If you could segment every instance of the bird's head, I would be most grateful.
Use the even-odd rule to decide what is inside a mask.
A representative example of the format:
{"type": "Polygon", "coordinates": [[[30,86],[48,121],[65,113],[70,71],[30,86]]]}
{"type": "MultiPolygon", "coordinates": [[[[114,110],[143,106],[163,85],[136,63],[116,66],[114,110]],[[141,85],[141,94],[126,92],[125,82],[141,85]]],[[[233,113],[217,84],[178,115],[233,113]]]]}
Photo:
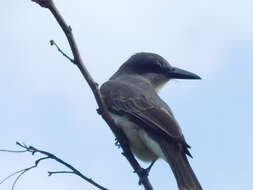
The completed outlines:
{"type": "Polygon", "coordinates": [[[127,72],[131,72],[143,75],[150,73],[152,73],[162,75],[169,79],[201,79],[199,76],[191,72],[171,66],[168,61],[159,55],[154,53],[150,53],[143,52],[132,55],[121,67],[120,69],[121,71],[121,68],[127,72]]]}
{"type": "Polygon", "coordinates": [[[140,52],[141,53],[137,53],[132,56],[121,66],[117,72],[119,74],[129,73],[134,73],[144,75],[148,73],[153,73],[162,75],[169,79],[201,79],[199,76],[191,72],[171,66],[168,61],[163,58],[163,57],[159,55],[154,53],[140,52]]]}
{"type": "Polygon", "coordinates": [[[130,76],[128,75],[141,77],[151,82],[154,87],[157,91],[167,82],[171,79],[201,79],[199,76],[191,72],[171,66],[168,61],[167,61],[162,57],[159,54],[142,52],[141,53],[137,53],[130,57],[119,69],[111,78],[111,79],[115,79],[119,77],[130,76]]]}

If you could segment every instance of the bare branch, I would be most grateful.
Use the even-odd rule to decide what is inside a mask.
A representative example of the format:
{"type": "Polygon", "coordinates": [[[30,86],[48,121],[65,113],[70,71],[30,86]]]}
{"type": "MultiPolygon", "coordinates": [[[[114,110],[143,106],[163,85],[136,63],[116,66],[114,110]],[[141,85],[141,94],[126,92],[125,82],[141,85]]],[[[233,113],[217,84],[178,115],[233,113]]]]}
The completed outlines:
{"type": "Polygon", "coordinates": [[[34,167],[30,167],[32,168],[28,168],[22,171],[15,180],[12,186],[11,190],[14,190],[15,187],[17,182],[21,177],[21,176],[34,167]]]}
{"type": "Polygon", "coordinates": [[[24,171],[26,169],[22,169],[22,170],[17,171],[11,174],[5,178],[0,182],[0,186],[2,184],[7,180],[17,174],[24,171]]]}
{"type": "MultiPolygon", "coordinates": [[[[16,184],[20,178],[21,177],[27,172],[32,169],[37,167],[40,161],[47,159],[49,159],[49,157],[44,157],[42,158],[41,158],[37,160],[36,160],[34,165],[30,167],[17,171],[11,174],[1,181],[0,184],[4,183],[5,181],[14,176],[18,174],[19,174],[14,181],[11,189],[13,190],[14,189],[16,184]]],[[[16,152],[14,151],[3,151],[6,152],[16,152]]],[[[27,150],[22,151],[25,152],[27,152],[27,150]]],[[[21,151],[17,152],[20,153],[20,152],[21,151]]]]}
{"type": "MultiPolygon", "coordinates": [[[[34,165],[30,167],[17,171],[11,174],[1,181],[0,180],[0,184],[4,183],[7,180],[12,177],[16,175],[18,175],[14,181],[13,185],[12,186],[12,190],[14,189],[16,184],[21,177],[27,172],[34,168],[36,168],[41,161],[49,159],[52,159],[63,165],[71,170],[72,171],[60,171],[48,172],[49,176],[50,176],[54,174],[66,173],[70,174],[74,174],[80,177],[85,180],[99,189],[104,190],[108,190],[108,189],[100,185],[90,178],[89,178],[85,176],[79,171],[71,165],[67,163],[53,154],[46,151],[40,150],[32,146],[28,146],[23,143],[16,142],[16,144],[20,147],[24,149],[23,152],[30,152],[33,156],[35,153],[39,153],[46,156],[35,161],[34,165]]],[[[4,152],[14,152],[16,151],[8,150],[4,150],[4,152]]],[[[20,152],[22,151],[18,151],[18,153],[20,152]]]]}
{"type": "Polygon", "coordinates": [[[78,176],[85,180],[91,184],[102,190],[108,190],[108,189],[100,185],[94,181],[92,179],[85,176],[78,170],[76,168],[69,164],[64,161],[53,154],[46,151],[40,150],[32,146],[25,146],[19,143],[16,144],[22,147],[33,154],[38,153],[45,155],[49,158],[54,160],[72,170],[72,174],[73,173],[78,176]]]}
{"type": "Polygon", "coordinates": [[[55,174],[76,174],[72,171],[49,171],[48,174],[48,176],[51,176],[55,174]]]}
{"type": "Polygon", "coordinates": [[[72,31],[71,27],[67,25],[61,14],[60,14],[53,1],[54,0],[32,0],[32,1],[37,3],[41,6],[45,8],[48,8],[55,18],[65,34],[69,43],[74,58],[74,62],[77,67],[78,67],[91,89],[94,95],[99,108],[98,107],[99,113],[106,122],[117,138],[119,143],[123,150],[125,156],[139,177],[139,181],[141,181],[146,190],[151,190],[153,189],[151,185],[147,175],[143,175],[143,170],[133,155],[128,145],[128,143],[127,139],[125,135],[121,130],[117,128],[113,120],[109,114],[108,109],[103,100],[101,96],[100,89],[99,91],[98,85],[93,79],[84,65],[83,61],[81,57],[74,37],[72,31]]]}
{"type": "Polygon", "coordinates": [[[56,46],[57,50],[66,58],[71,62],[74,64],[75,64],[74,60],[68,56],[65,52],[63,52],[59,46],[58,46],[54,40],[50,40],[50,45],[52,46],[56,46]]]}
{"type": "Polygon", "coordinates": [[[14,150],[10,150],[0,149],[0,152],[4,152],[13,153],[23,153],[28,151],[25,150],[20,151],[14,150]]]}
{"type": "Polygon", "coordinates": [[[32,166],[19,171],[19,172],[15,174],[17,174],[20,173],[14,181],[11,189],[14,190],[16,184],[21,177],[27,172],[32,169],[37,167],[40,161],[45,160],[50,158],[48,157],[45,157],[41,158],[35,161],[35,164],[32,166]]]}

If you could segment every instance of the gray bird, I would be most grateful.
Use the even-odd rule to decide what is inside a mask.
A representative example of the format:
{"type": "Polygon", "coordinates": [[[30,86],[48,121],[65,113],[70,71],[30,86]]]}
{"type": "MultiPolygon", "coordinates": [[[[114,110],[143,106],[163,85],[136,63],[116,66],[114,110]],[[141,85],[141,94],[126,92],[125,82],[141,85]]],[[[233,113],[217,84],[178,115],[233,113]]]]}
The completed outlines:
{"type": "Polygon", "coordinates": [[[201,79],[198,75],[172,66],[162,57],[153,53],[146,53],[142,52],[134,55],[129,58],[108,81],[101,86],[101,94],[109,110],[110,114],[118,127],[124,132],[128,139],[129,145],[135,156],[144,161],[153,163],[160,158],[166,161],[170,166],[176,179],[179,190],[202,190],[201,186],[196,177],[187,159],[187,155],[191,157],[189,150],[190,147],[187,143],[182,133],[181,129],[168,105],[158,96],[159,90],[171,79],[201,79]]]}

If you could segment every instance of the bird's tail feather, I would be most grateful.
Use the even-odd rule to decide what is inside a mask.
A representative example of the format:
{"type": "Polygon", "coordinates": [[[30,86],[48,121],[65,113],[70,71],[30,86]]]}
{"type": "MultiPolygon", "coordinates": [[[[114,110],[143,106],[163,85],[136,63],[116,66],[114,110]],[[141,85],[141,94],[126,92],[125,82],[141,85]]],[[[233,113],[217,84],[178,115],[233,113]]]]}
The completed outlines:
{"type": "Polygon", "coordinates": [[[178,186],[180,190],[202,190],[202,188],[198,180],[191,167],[185,154],[178,150],[180,149],[173,144],[166,143],[162,145],[161,146],[161,147],[164,153],[176,179],[177,183],[178,186]]]}

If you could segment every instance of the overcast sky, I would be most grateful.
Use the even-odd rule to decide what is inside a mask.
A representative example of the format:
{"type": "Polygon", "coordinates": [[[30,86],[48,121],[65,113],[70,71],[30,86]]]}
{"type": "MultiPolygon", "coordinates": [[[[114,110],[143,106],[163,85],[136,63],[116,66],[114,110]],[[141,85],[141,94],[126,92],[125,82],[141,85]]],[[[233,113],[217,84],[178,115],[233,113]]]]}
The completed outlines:
{"type": "MultiPolygon", "coordinates": [[[[159,94],[171,107],[179,123],[188,142],[192,147],[191,152],[194,158],[190,162],[204,189],[209,190],[225,189],[234,190],[252,188],[253,153],[252,148],[252,129],[253,37],[253,3],[249,0],[195,0],[189,1],[177,0],[131,0],[125,1],[111,0],[103,1],[97,0],[87,1],[77,0],[73,1],[55,0],[56,4],[67,21],[72,27],[85,63],[95,80],[100,84],[107,80],[128,57],[137,52],[144,51],[159,53],[173,65],[199,74],[204,79],[200,81],[174,80],[170,82],[159,94]]],[[[133,190],[144,189],[137,185],[138,179],[121,153],[114,145],[114,137],[105,123],[95,111],[97,107],[91,92],[78,69],[49,45],[49,40],[54,39],[65,52],[71,54],[65,37],[51,14],[28,0],[9,0],[1,2],[0,21],[0,49],[1,55],[0,84],[1,88],[0,101],[0,149],[16,149],[15,142],[20,141],[51,152],[77,167],[86,175],[112,190],[133,190]]],[[[70,190],[97,189],[75,176],[61,174],[48,178],[46,172],[65,169],[52,161],[45,161],[40,167],[26,174],[17,184],[16,190],[70,190]]],[[[0,180],[16,170],[31,166],[36,158],[28,154],[18,154],[0,153],[0,180]]],[[[156,190],[177,189],[175,181],[168,165],[163,161],[158,161],[150,173],[150,179],[156,190]]],[[[10,190],[14,178],[1,185],[0,190],[10,190]]]]}

